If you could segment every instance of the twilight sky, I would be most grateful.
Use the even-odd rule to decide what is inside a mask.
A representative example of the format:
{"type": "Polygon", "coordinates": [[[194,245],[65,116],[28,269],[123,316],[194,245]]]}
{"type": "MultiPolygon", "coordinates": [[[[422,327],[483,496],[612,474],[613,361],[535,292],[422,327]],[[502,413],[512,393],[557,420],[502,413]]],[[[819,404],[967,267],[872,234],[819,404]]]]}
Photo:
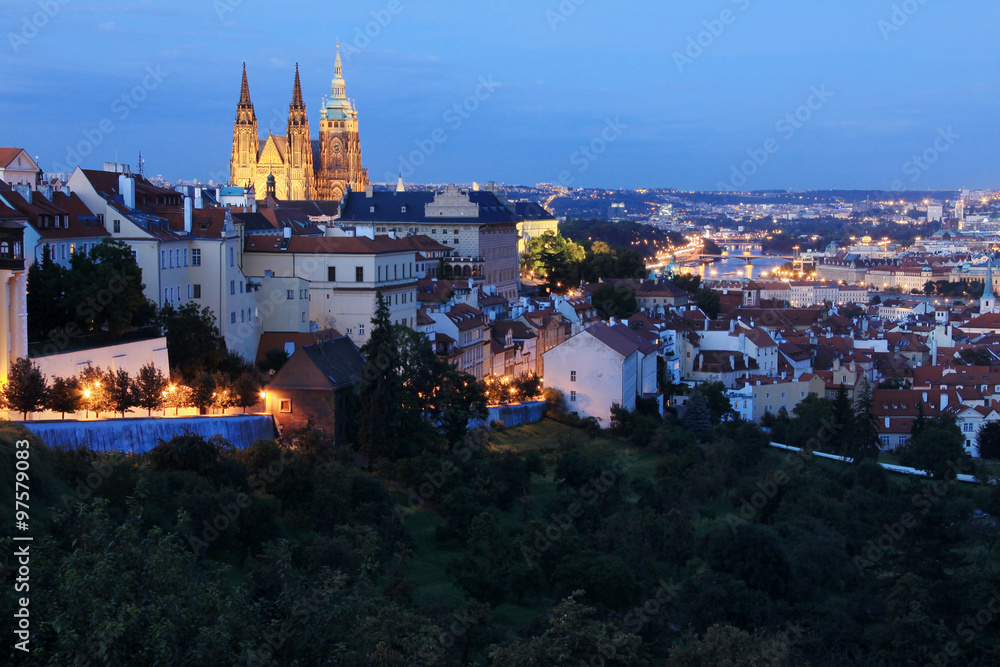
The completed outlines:
{"type": "Polygon", "coordinates": [[[499,2],[386,0],[267,2],[256,0],[91,1],[71,0],[0,1],[0,145],[23,146],[51,171],[77,164],[98,168],[106,160],[134,163],[141,149],[148,174],[176,178],[228,179],[233,122],[244,59],[261,132],[283,134],[297,61],[314,135],[322,97],[329,94],[338,35],[342,44],[347,92],[359,109],[363,158],[373,181],[394,180],[399,172],[414,182],[562,183],[576,187],[716,189],[938,189],[1000,187],[1000,137],[995,109],[998,96],[1000,2],[985,0],[841,0],[830,2],[779,0],[506,0],[499,2]]]}

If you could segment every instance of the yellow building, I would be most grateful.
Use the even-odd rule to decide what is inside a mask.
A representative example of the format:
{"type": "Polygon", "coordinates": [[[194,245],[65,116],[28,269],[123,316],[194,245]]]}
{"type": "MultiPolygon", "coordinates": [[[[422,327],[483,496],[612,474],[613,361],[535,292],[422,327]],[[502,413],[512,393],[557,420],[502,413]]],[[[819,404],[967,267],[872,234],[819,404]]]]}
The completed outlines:
{"type": "Polygon", "coordinates": [[[261,146],[254,109],[250,96],[245,64],[233,135],[230,185],[242,187],[253,186],[259,197],[268,192],[268,178],[273,177],[275,198],[282,200],[340,200],[348,187],[355,191],[363,191],[369,182],[367,170],[362,167],[357,111],[352,102],[347,99],[341,59],[338,47],[331,97],[325,101],[320,120],[319,140],[312,140],[297,65],[285,136],[269,134],[261,146]]]}

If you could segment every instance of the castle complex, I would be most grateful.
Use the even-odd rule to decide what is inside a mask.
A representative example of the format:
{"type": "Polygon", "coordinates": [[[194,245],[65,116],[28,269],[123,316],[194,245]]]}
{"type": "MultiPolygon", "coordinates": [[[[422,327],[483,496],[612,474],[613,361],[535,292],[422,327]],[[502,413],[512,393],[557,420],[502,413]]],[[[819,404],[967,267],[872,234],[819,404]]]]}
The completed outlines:
{"type": "Polygon", "coordinates": [[[243,70],[242,86],[235,119],[232,150],[230,184],[242,187],[252,186],[260,198],[268,191],[268,180],[273,176],[273,197],[283,200],[341,200],[348,186],[355,191],[364,191],[369,182],[367,171],[362,168],[357,110],[352,102],[347,99],[341,59],[338,47],[331,97],[324,102],[320,117],[319,140],[311,139],[308,116],[302,94],[297,64],[285,136],[269,134],[262,147],[258,132],[257,121],[250,95],[245,63],[243,70]]]}

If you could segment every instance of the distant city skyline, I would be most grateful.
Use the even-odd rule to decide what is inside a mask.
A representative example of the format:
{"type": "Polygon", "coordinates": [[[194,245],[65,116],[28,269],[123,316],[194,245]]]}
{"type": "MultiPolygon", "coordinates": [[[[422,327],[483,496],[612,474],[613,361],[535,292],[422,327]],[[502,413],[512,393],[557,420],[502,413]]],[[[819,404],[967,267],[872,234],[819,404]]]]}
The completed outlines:
{"type": "Polygon", "coordinates": [[[993,117],[999,85],[992,77],[1000,57],[990,46],[1000,7],[982,0],[954,2],[846,0],[835,5],[776,7],[754,0],[609,4],[586,0],[512,1],[496,6],[385,0],[340,6],[308,1],[276,8],[259,0],[182,1],[171,4],[49,1],[8,3],[0,53],[0,145],[23,146],[48,172],[120,161],[134,165],[141,150],[147,174],[176,179],[228,180],[233,123],[244,60],[261,133],[284,134],[296,62],[314,136],[322,100],[329,95],[338,38],[342,49],[348,97],[358,105],[363,162],[373,181],[454,182],[553,183],[576,187],[705,190],[823,189],[940,190],[1000,188],[999,131],[993,117]]]}

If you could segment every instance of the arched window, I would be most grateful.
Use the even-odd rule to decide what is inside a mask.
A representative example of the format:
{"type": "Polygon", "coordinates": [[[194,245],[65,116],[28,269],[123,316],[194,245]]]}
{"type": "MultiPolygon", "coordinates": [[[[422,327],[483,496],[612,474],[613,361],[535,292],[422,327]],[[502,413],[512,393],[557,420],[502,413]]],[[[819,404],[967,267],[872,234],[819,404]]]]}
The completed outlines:
{"type": "Polygon", "coordinates": [[[10,257],[10,244],[6,241],[2,241],[4,242],[0,242],[0,256],[6,257],[10,257]]]}

